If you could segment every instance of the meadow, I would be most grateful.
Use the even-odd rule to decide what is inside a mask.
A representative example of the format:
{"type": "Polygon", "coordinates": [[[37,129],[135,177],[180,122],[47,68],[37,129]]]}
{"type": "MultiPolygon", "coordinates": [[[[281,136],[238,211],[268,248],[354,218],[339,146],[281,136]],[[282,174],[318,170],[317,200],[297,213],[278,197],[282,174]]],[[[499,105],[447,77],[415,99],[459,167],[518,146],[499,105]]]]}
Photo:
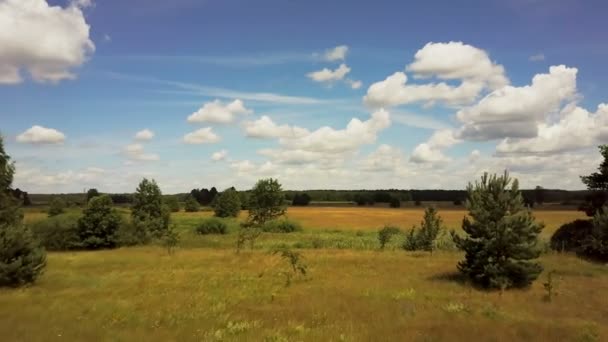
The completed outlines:
{"type": "MultiPolygon", "coordinates": [[[[408,229],[422,219],[423,209],[305,207],[288,209],[288,217],[303,224],[303,231],[289,234],[264,233],[253,249],[235,253],[235,234],[220,236],[198,236],[192,230],[203,217],[211,216],[211,212],[173,213],[172,220],[181,237],[180,248],[171,256],[160,246],[135,247],[101,251],[49,253],[46,274],[30,288],[0,290],[0,336],[7,341],[99,340],[128,341],[143,339],[151,341],[218,341],[222,340],[281,341],[515,341],[600,341],[608,339],[608,267],[587,262],[569,254],[545,253],[540,258],[546,270],[530,288],[499,293],[475,289],[463,282],[456,272],[456,263],[463,257],[459,251],[443,251],[432,253],[402,251],[398,238],[384,251],[378,250],[377,230],[386,223],[408,229]],[[283,245],[298,248],[308,266],[307,276],[296,278],[286,287],[284,273],[289,266],[279,257],[268,252],[270,248],[283,245]],[[548,302],[543,284],[552,270],[557,296],[548,302]]],[[[540,237],[545,242],[561,224],[584,216],[576,211],[539,210],[534,215],[547,226],[540,237]]],[[[439,211],[447,228],[458,230],[465,210],[452,209],[439,211]]],[[[25,213],[27,222],[43,219],[46,215],[36,208],[25,213]]],[[[232,220],[230,230],[236,230],[237,220],[232,220]]]]}

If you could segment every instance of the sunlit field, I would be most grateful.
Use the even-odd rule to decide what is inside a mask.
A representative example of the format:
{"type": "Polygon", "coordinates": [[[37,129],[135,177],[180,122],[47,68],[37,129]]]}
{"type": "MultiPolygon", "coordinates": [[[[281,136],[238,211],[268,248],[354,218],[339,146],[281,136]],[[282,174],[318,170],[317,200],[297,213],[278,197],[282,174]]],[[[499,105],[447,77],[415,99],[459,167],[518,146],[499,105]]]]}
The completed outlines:
{"type": "MultiPolygon", "coordinates": [[[[46,274],[28,289],[0,289],[0,336],[6,341],[101,340],[128,341],[242,341],[471,341],[601,341],[608,337],[608,267],[587,262],[566,254],[545,253],[541,258],[545,271],[530,289],[500,292],[487,292],[470,287],[457,276],[456,265],[462,253],[443,251],[434,253],[406,252],[400,248],[401,240],[397,237],[385,251],[379,251],[376,232],[385,223],[408,229],[422,219],[423,209],[353,208],[289,208],[288,217],[301,223],[304,231],[287,234],[263,234],[253,249],[235,253],[237,219],[230,222],[231,233],[223,236],[200,236],[193,233],[194,227],[212,212],[174,213],[171,218],[181,236],[180,248],[171,256],[160,246],[135,247],[103,251],[49,253],[46,274]],[[286,262],[268,251],[281,244],[300,250],[308,267],[307,276],[295,278],[288,287],[283,273],[288,269],[286,262]],[[548,272],[553,270],[558,295],[549,303],[543,286],[548,272]]],[[[584,215],[575,211],[539,211],[534,213],[547,227],[541,238],[546,241],[558,226],[584,215]]],[[[458,229],[465,210],[441,210],[441,214],[448,229],[458,229]]],[[[39,209],[27,209],[26,222],[32,222],[46,217],[39,209]]]]}

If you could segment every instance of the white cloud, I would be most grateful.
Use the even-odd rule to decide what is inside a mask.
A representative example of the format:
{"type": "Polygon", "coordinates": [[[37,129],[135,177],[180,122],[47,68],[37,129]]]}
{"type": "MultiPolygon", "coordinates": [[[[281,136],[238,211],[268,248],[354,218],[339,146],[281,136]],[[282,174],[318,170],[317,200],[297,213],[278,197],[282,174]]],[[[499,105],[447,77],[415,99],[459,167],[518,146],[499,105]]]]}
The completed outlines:
{"type": "Polygon", "coordinates": [[[353,89],[358,89],[362,87],[362,81],[358,80],[353,80],[349,79],[345,82],[353,89]]]}
{"type": "Polygon", "coordinates": [[[374,143],[379,132],[390,126],[391,122],[389,113],[384,110],[378,110],[371,115],[371,118],[366,121],[361,121],[355,118],[350,121],[344,130],[336,130],[329,127],[322,127],[306,135],[290,139],[281,138],[281,144],[288,149],[296,149],[314,152],[337,153],[355,150],[361,145],[374,143]]]}
{"type": "Polygon", "coordinates": [[[410,160],[415,163],[437,163],[451,161],[448,157],[443,154],[442,149],[452,146],[460,142],[454,135],[453,131],[449,129],[435,131],[426,143],[422,143],[417,146],[412,153],[410,160]]]}
{"type": "Polygon", "coordinates": [[[111,36],[108,34],[104,34],[103,37],[103,41],[106,42],[111,42],[112,40],[111,36]]]}
{"type": "Polygon", "coordinates": [[[237,99],[229,103],[225,104],[221,101],[216,99],[214,101],[206,103],[196,112],[190,115],[187,120],[191,123],[201,122],[220,123],[224,124],[227,123],[232,123],[238,115],[246,115],[252,113],[252,111],[246,108],[241,100],[237,99]]]}
{"type": "Polygon", "coordinates": [[[538,125],[538,136],[528,139],[505,138],[497,147],[498,154],[551,154],[577,150],[598,144],[607,142],[607,136],[604,135],[608,126],[608,104],[600,104],[596,112],[591,113],[584,109],[574,105],[568,106],[562,111],[560,120],[554,123],[549,123],[543,122],[538,125]]]}
{"type": "Polygon", "coordinates": [[[464,125],[459,135],[464,139],[477,140],[491,140],[509,137],[516,138],[529,138],[537,136],[537,125],[551,115],[557,112],[564,101],[572,100],[576,95],[576,81],[577,69],[561,65],[550,67],[549,74],[536,74],[532,80],[532,84],[522,87],[506,86],[490,93],[473,106],[459,110],[456,116],[464,125]]]}
{"type": "Polygon", "coordinates": [[[220,137],[212,131],[212,127],[206,127],[197,130],[193,132],[187,134],[183,137],[183,141],[188,144],[200,144],[215,143],[219,141],[220,137]]]}
{"type": "Polygon", "coordinates": [[[95,47],[89,36],[89,26],[84,17],[81,7],[85,7],[90,1],[79,1],[73,2],[67,7],[51,6],[44,0],[5,0],[0,2],[0,69],[0,83],[9,84],[21,83],[23,79],[21,71],[26,70],[35,81],[55,83],[67,79],[72,79],[76,77],[71,70],[83,64],[94,51],[95,47]]]}
{"type": "Polygon", "coordinates": [[[373,172],[396,171],[401,168],[405,168],[405,158],[401,150],[389,145],[383,144],[361,161],[361,170],[373,172]]]}
{"type": "Polygon", "coordinates": [[[146,153],[143,145],[139,143],[134,143],[136,144],[131,144],[125,147],[124,151],[127,156],[130,160],[137,161],[156,161],[160,160],[159,154],[150,153],[146,153]]]}
{"type": "Polygon", "coordinates": [[[135,139],[140,141],[144,141],[151,140],[155,135],[156,134],[152,131],[148,129],[143,129],[135,134],[135,139]]]}
{"type": "Polygon", "coordinates": [[[481,158],[481,152],[478,150],[476,149],[472,151],[471,152],[469,156],[469,161],[472,163],[476,161],[481,158]]]}
{"type": "Polygon", "coordinates": [[[272,119],[267,116],[263,116],[259,119],[254,121],[245,122],[244,126],[247,137],[260,138],[294,138],[310,134],[308,130],[296,126],[282,125],[278,125],[272,121],[272,119]]]}
{"type": "Polygon", "coordinates": [[[351,70],[346,64],[342,63],[339,67],[334,70],[331,70],[327,68],[324,68],[321,70],[309,73],[306,76],[316,82],[330,83],[344,79],[344,78],[351,70]]]}
{"type": "Polygon", "coordinates": [[[428,116],[402,111],[396,112],[392,111],[391,114],[392,120],[397,123],[408,126],[436,130],[445,129],[450,126],[444,122],[428,116]]]}
{"type": "Polygon", "coordinates": [[[328,61],[342,61],[344,60],[349,49],[348,46],[344,45],[340,45],[326,51],[324,55],[324,59],[328,61]]]}
{"type": "Polygon", "coordinates": [[[535,62],[540,61],[544,61],[545,59],[545,55],[541,53],[537,54],[536,54],[529,57],[529,61],[535,62]]]}
{"type": "Polygon", "coordinates": [[[228,151],[224,150],[220,150],[212,154],[211,159],[214,161],[220,161],[225,160],[228,154],[228,151]]]}
{"type": "Polygon", "coordinates": [[[414,55],[416,60],[407,67],[407,71],[413,72],[417,78],[426,78],[435,77],[446,80],[462,80],[458,86],[453,86],[444,82],[423,84],[407,84],[408,79],[405,73],[397,72],[382,81],[374,83],[370,86],[364,99],[367,104],[374,107],[394,106],[418,102],[425,102],[428,106],[438,102],[453,106],[464,105],[473,102],[484,89],[496,89],[510,83],[505,75],[503,66],[493,63],[485,51],[461,42],[450,42],[448,43],[428,43],[414,55]]]}
{"type": "Polygon", "coordinates": [[[24,132],[17,136],[17,142],[23,143],[40,144],[56,144],[63,143],[66,139],[65,135],[61,132],[55,129],[50,128],[46,128],[38,125],[35,125],[30,128],[24,132]]]}

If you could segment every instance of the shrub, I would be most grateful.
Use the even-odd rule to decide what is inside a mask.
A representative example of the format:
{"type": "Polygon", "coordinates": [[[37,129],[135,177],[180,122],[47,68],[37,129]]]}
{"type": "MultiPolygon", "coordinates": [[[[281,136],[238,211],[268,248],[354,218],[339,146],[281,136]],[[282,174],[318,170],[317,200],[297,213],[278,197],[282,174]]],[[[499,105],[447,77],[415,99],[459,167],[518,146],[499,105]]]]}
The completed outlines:
{"type": "Polygon", "coordinates": [[[401,204],[400,198],[392,197],[389,203],[391,208],[400,208],[401,204]]]}
{"type": "Polygon", "coordinates": [[[234,188],[229,188],[224,191],[215,198],[214,207],[214,212],[216,217],[237,217],[241,209],[241,205],[240,198],[237,192],[234,188]]]}
{"type": "Polygon", "coordinates": [[[198,212],[200,209],[200,205],[196,199],[191,195],[188,195],[185,201],[184,208],[186,212],[198,212]]]}
{"type": "Polygon", "coordinates": [[[162,238],[162,242],[163,246],[167,249],[168,254],[171,255],[173,254],[180,241],[180,239],[179,235],[175,229],[175,228],[172,224],[167,230],[162,238]]]}
{"type": "Polygon", "coordinates": [[[78,225],[79,215],[68,214],[54,216],[49,218],[35,223],[30,226],[34,235],[47,250],[57,251],[68,250],[72,250],[82,248],[78,231],[78,225]]]}
{"type": "Polygon", "coordinates": [[[165,203],[171,212],[179,212],[181,208],[180,209],[180,204],[178,199],[174,196],[172,196],[165,199],[165,203]]]}
{"type": "Polygon", "coordinates": [[[35,239],[30,229],[23,224],[23,215],[19,207],[19,203],[10,192],[14,173],[14,164],[10,161],[10,157],[5,152],[1,135],[0,138],[0,286],[9,286],[13,287],[33,283],[42,273],[46,265],[46,252],[40,245],[39,241],[35,239]]]}
{"type": "Polygon", "coordinates": [[[384,227],[378,231],[378,238],[380,245],[380,249],[384,249],[386,244],[388,244],[393,236],[396,235],[400,234],[401,230],[397,227],[391,226],[386,226],[384,227]]]}
{"type": "Polygon", "coordinates": [[[539,275],[543,269],[539,263],[529,261],[539,257],[541,251],[538,247],[538,236],[542,230],[543,225],[536,222],[530,210],[526,208],[516,180],[512,182],[507,172],[502,176],[490,176],[486,173],[482,177],[480,182],[467,185],[468,199],[466,205],[470,215],[463,219],[462,229],[467,234],[464,238],[452,233],[456,245],[466,253],[465,260],[458,263],[458,269],[474,283],[483,287],[500,289],[529,286],[539,275]]]}
{"type": "Polygon", "coordinates": [[[298,222],[286,219],[277,219],[279,220],[274,220],[266,222],[262,227],[262,231],[266,232],[279,233],[290,233],[303,230],[301,226],[298,222]]]}
{"type": "Polygon", "coordinates": [[[202,221],[196,228],[196,233],[203,235],[214,234],[227,234],[228,230],[227,224],[224,221],[217,218],[209,218],[202,221]]]}
{"type": "Polygon", "coordinates": [[[48,216],[50,217],[62,214],[65,212],[66,203],[60,198],[59,197],[55,197],[51,200],[48,212],[48,216]]]}
{"type": "Polygon", "coordinates": [[[593,227],[593,222],[590,220],[576,220],[574,221],[563,225],[551,236],[550,245],[551,249],[562,252],[577,252],[580,250],[583,240],[590,235],[593,227]]]}
{"type": "Polygon", "coordinates": [[[579,253],[582,256],[595,261],[604,262],[608,262],[608,206],[607,205],[597,211],[594,217],[591,232],[581,243],[581,247],[579,253]]]}
{"type": "Polygon", "coordinates": [[[442,220],[438,214],[436,208],[432,207],[426,208],[423,220],[419,229],[413,227],[406,236],[403,248],[410,251],[417,250],[422,250],[432,252],[436,247],[435,243],[440,233],[444,230],[442,220]]]}
{"type": "Polygon", "coordinates": [[[127,222],[123,220],[120,225],[115,235],[116,241],[116,246],[131,246],[148,243],[150,239],[150,236],[147,227],[145,227],[143,222],[139,221],[131,222],[127,222]]]}
{"type": "Polygon", "coordinates": [[[113,208],[113,204],[111,198],[107,195],[102,195],[97,197],[93,197],[89,202],[87,207],[84,211],[84,215],[78,220],[78,234],[83,248],[88,249],[112,248],[117,246],[116,233],[122,223],[122,219],[118,211],[113,208]]]}
{"type": "Polygon", "coordinates": [[[168,228],[170,219],[170,209],[165,205],[163,205],[162,194],[159,187],[155,181],[144,178],[139,184],[133,197],[133,202],[131,215],[133,222],[141,227],[147,227],[148,231],[152,237],[160,238],[168,228]]]}

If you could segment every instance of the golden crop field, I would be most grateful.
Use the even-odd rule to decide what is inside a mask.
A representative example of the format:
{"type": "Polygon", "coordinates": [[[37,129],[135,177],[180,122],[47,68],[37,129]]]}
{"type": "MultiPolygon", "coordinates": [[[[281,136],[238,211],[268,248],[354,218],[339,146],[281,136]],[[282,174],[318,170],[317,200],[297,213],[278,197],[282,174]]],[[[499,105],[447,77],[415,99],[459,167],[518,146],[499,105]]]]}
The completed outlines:
{"type": "MultiPolygon", "coordinates": [[[[48,269],[38,282],[28,288],[0,290],[0,335],[5,341],[134,341],[513,341],[600,341],[608,339],[608,268],[567,254],[544,253],[539,260],[546,270],[530,288],[499,293],[473,289],[458,277],[456,265],[463,256],[460,252],[441,251],[433,254],[402,251],[398,239],[384,251],[379,251],[376,232],[383,224],[394,224],[406,229],[422,220],[423,209],[305,207],[288,209],[289,218],[302,223],[303,231],[289,234],[262,234],[254,249],[235,254],[235,235],[201,236],[193,233],[193,227],[212,212],[174,213],[172,219],[181,235],[180,248],[171,256],[160,246],[133,247],[102,251],[48,253],[48,269]],[[298,248],[308,268],[307,276],[295,278],[287,287],[284,273],[290,269],[286,262],[268,251],[279,244],[298,248]],[[557,296],[549,303],[543,284],[549,271],[553,271],[557,296]]],[[[545,241],[559,225],[584,216],[577,211],[537,211],[534,215],[548,226],[542,237],[545,241]]],[[[457,229],[466,212],[462,210],[439,210],[447,227],[457,229]]],[[[25,220],[30,223],[45,218],[43,213],[28,209],[25,220]]]]}

